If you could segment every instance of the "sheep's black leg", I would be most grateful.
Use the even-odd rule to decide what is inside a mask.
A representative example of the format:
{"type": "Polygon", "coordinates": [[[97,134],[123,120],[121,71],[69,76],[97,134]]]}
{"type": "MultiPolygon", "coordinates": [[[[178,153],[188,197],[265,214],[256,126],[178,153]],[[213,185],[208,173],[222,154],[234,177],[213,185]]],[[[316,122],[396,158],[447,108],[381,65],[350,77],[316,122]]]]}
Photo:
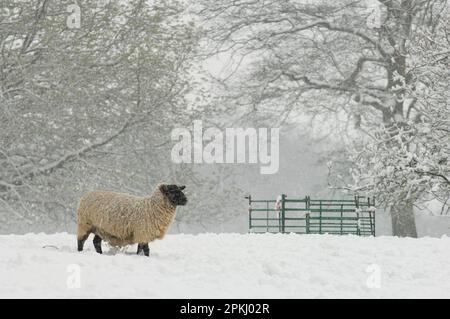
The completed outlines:
{"type": "Polygon", "coordinates": [[[80,239],[78,239],[78,251],[82,251],[83,249],[84,243],[89,236],[89,233],[85,235],[80,239]]]}
{"type": "Polygon", "coordinates": [[[148,243],[144,243],[143,245],[142,243],[142,248],[144,252],[144,255],[148,257],[149,255],[150,250],[149,249],[148,243]]]}
{"type": "Polygon", "coordinates": [[[143,251],[145,256],[149,256],[149,248],[148,243],[141,243],[143,244],[138,244],[137,254],[139,255],[141,252],[142,251],[143,251]]]}
{"type": "Polygon", "coordinates": [[[93,240],[93,243],[96,251],[97,253],[102,254],[102,250],[101,245],[102,240],[100,236],[96,235],[95,236],[93,240]]]}

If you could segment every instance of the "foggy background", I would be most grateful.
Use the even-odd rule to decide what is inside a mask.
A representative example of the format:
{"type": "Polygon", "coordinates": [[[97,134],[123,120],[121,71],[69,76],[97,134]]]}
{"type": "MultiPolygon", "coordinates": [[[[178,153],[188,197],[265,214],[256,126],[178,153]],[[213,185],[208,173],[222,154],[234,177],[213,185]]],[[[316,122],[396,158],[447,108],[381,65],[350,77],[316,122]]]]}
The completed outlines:
{"type": "Polygon", "coordinates": [[[226,1],[99,1],[3,0],[0,9],[0,234],[14,233],[75,231],[77,202],[86,191],[104,189],[147,196],[159,181],[185,184],[189,205],[179,208],[172,232],[247,232],[247,195],[262,199],[273,199],[283,193],[291,197],[341,198],[358,194],[376,197],[380,204],[377,211],[377,235],[392,235],[390,209],[399,215],[395,235],[414,235],[410,219],[415,220],[418,236],[449,234],[449,95],[450,14],[447,1],[226,1]],[[170,139],[171,130],[177,127],[192,129],[193,120],[203,120],[203,127],[280,127],[280,166],[277,174],[260,175],[260,164],[173,164],[170,155],[175,142],[170,139]]]}

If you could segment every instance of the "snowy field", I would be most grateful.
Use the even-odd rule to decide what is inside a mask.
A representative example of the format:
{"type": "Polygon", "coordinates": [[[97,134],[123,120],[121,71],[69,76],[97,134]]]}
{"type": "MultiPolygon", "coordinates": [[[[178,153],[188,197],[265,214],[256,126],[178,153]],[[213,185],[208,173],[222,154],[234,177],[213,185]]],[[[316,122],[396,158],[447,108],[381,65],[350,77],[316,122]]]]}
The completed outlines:
{"type": "Polygon", "coordinates": [[[76,252],[76,240],[74,235],[64,233],[54,235],[36,234],[0,236],[0,297],[49,298],[254,298],[411,298],[415,297],[434,298],[450,298],[450,237],[437,238],[403,239],[390,237],[362,238],[353,236],[305,235],[250,235],[228,234],[168,235],[165,239],[151,244],[150,258],[134,255],[135,247],[130,247],[125,251],[111,252],[108,247],[104,247],[105,255],[95,253],[90,236],[83,253],[76,252]]]}

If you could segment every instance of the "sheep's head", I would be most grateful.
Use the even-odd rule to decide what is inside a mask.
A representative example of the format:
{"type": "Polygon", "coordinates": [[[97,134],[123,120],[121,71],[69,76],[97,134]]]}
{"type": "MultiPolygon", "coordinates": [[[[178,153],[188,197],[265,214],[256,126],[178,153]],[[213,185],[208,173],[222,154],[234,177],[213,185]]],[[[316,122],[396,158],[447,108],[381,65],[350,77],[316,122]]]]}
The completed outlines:
{"type": "Polygon", "coordinates": [[[169,185],[165,184],[161,184],[163,185],[160,185],[160,190],[167,198],[171,204],[175,206],[182,205],[186,205],[187,201],[187,199],[183,191],[185,188],[185,186],[180,186],[173,184],[169,185]]]}

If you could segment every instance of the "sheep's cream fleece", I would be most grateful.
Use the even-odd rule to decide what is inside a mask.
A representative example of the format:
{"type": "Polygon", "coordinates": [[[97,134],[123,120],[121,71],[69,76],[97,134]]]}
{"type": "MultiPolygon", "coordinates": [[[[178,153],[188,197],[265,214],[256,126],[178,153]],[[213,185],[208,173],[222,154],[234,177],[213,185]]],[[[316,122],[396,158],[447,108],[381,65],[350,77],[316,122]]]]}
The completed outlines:
{"type": "Polygon", "coordinates": [[[112,246],[123,246],[138,243],[147,243],[157,239],[163,238],[174,218],[176,211],[176,207],[169,202],[167,198],[160,190],[160,184],[149,197],[140,197],[127,194],[107,191],[94,191],[87,194],[81,198],[77,212],[78,234],[79,239],[91,232],[98,235],[112,246]]]}

